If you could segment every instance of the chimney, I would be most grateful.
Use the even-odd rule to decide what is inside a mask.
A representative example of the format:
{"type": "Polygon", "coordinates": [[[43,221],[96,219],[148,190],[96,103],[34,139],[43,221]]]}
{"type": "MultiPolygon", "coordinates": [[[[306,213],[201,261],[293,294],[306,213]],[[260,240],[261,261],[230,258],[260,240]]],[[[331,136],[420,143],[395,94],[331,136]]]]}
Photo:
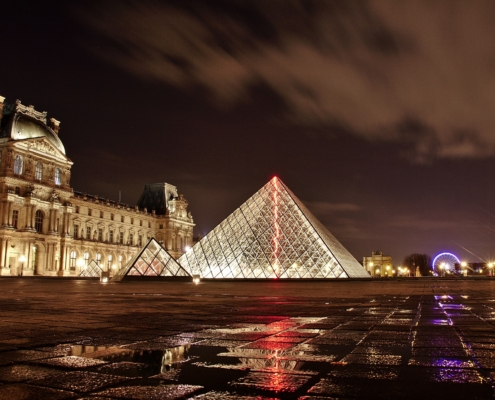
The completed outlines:
{"type": "Polygon", "coordinates": [[[50,126],[52,129],[57,135],[58,137],[60,126],[60,121],[57,120],[53,118],[50,118],[50,126]]]}
{"type": "Polygon", "coordinates": [[[1,123],[3,112],[3,110],[5,97],[0,96],[0,121],[1,123]]]}

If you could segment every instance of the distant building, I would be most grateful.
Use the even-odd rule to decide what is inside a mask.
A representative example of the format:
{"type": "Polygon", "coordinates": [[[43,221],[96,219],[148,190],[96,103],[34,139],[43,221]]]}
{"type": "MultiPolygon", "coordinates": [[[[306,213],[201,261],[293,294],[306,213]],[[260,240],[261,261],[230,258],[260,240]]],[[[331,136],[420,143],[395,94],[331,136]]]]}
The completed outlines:
{"type": "Polygon", "coordinates": [[[165,247],[173,257],[177,258],[184,253],[187,247],[193,245],[193,218],[187,209],[188,201],[178,193],[176,187],[166,183],[148,184],[135,207],[115,201],[75,191],[70,187],[70,177],[72,164],[59,137],[60,122],[52,118],[47,122],[47,112],[37,112],[33,106],[23,106],[19,100],[14,104],[4,104],[4,98],[0,96],[0,275],[39,275],[78,276],[92,260],[111,275],[133,257],[152,236],[165,247]]]}
{"type": "Polygon", "coordinates": [[[363,265],[367,272],[373,277],[389,277],[395,275],[396,273],[393,266],[392,257],[390,256],[384,256],[381,251],[373,251],[371,257],[363,257],[363,265]]]}

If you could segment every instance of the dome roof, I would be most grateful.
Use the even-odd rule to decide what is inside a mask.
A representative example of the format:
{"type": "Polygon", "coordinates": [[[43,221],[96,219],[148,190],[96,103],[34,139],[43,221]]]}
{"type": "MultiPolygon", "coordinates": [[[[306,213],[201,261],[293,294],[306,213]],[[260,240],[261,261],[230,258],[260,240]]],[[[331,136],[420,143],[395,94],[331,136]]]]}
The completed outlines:
{"type": "Polygon", "coordinates": [[[28,117],[19,113],[14,119],[11,132],[11,138],[17,140],[30,139],[34,138],[45,137],[57,148],[65,155],[65,149],[59,137],[46,125],[42,122],[28,117]]]}
{"type": "Polygon", "coordinates": [[[46,112],[39,112],[35,110],[33,106],[28,106],[22,105],[18,99],[15,104],[6,104],[3,109],[3,115],[0,119],[2,128],[1,137],[8,137],[14,140],[24,140],[44,137],[53,145],[65,155],[65,149],[58,135],[58,128],[59,122],[53,119],[49,120],[57,125],[54,126],[55,131],[47,125],[46,112]]]}

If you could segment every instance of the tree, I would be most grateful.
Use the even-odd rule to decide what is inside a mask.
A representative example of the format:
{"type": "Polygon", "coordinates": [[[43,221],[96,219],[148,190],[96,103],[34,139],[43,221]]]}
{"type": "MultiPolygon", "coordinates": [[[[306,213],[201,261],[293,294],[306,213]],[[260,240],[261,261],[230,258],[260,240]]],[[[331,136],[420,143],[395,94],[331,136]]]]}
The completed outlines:
{"type": "Polygon", "coordinates": [[[403,266],[408,267],[414,276],[416,272],[416,267],[419,267],[420,272],[422,276],[428,276],[430,275],[432,259],[429,255],[425,254],[414,253],[406,256],[403,262],[403,266]]]}

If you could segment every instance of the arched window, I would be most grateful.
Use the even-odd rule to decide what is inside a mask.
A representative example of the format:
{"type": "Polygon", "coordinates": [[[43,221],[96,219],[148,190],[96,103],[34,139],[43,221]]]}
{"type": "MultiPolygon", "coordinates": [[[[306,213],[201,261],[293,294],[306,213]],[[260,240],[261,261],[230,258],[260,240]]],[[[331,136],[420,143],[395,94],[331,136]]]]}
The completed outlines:
{"type": "Polygon", "coordinates": [[[18,175],[21,175],[23,171],[23,159],[21,155],[17,155],[15,156],[14,167],[14,173],[18,175]]]}
{"type": "Polygon", "coordinates": [[[38,161],[36,164],[35,171],[35,179],[41,181],[42,177],[42,172],[43,168],[42,167],[42,163],[38,161]]]}
{"type": "Polygon", "coordinates": [[[60,168],[56,168],[55,170],[55,174],[54,181],[56,185],[61,185],[61,170],[60,168]]]}
{"type": "Polygon", "coordinates": [[[43,218],[44,218],[43,212],[41,210],[37,210],[35,214],[35,228],[36,232],[41,233],[42,233],[43,218]]]}
{"type": "Polygon", "coordinates": [[[96,263],[99,265],[101,261],[102,256],[101,253],[97,253],[96,256],[96,263]]]}
{"type": "Polygon", "coordinates": [[[112,261],[113,259],[113,257],[110,253],[108,256],[108,262],[107,267],[108,265],[108,270],[112,269],[111,268],[112,261]]]}
{"type": "Polygon", "coordinates": [[[89,252],[85,252],[84,255],[84,264],[86,267],[89,263],[89,259],[90,255],[89,252]]]}
{"type": "Polygon", "coordinates": [[[123,268],[122,267],[123,256],[121,255],[119,255],[119,268],[123,268]]]}

